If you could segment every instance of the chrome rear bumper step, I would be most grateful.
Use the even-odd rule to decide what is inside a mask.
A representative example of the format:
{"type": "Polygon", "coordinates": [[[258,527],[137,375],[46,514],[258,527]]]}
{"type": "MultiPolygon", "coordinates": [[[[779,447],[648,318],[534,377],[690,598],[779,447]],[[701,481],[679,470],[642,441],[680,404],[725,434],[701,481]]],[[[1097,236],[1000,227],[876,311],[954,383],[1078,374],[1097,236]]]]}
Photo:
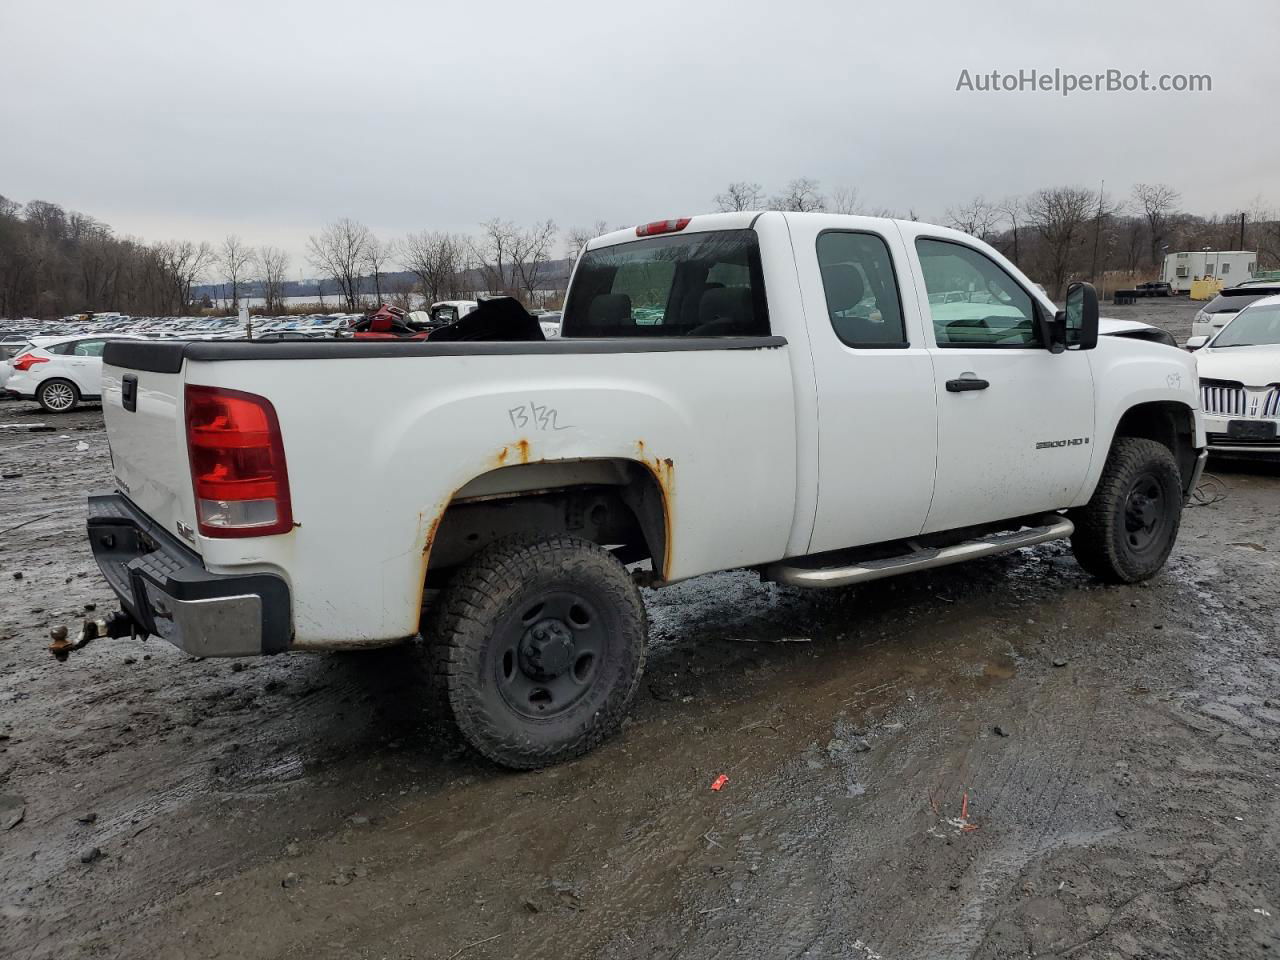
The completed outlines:
{"type": "Polygon", "coordinates": [[[945,547],[923,548],[899,556],[839,566],[811,566],[793,561],[770,564],[764,571],[764,579],[792,586],[812,588],[836,587],[879,579],[903,573],[935,568],[1002,553],[1052,540],[1069,537],[1074,531],[1074,524],[1062,515],[1052,514],[1038,518],[1036,526],[1027,526],[1015,531],[1003,531],[945,547]]]}

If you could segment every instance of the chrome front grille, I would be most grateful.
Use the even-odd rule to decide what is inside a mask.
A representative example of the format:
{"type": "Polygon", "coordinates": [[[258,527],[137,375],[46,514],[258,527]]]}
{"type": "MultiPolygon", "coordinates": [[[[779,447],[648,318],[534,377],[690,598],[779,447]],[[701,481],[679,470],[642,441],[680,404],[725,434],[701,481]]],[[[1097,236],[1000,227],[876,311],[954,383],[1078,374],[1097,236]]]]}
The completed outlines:
{"type": "Polygon", "coordinates": [[[1248,390],[1240,382],[1201,380],[1201,406],[1204,413],[1240,417],[1280,417],[1280,384],[1274,384],[1262,389],[1248,390]]]}
{"type": "Polygon", "coordinates": [[[1201,406],[1204,413],[1244,416],[1246,408],[1246,392],[1241,384],[1222,381],[1201,380],[1201,406]]]}

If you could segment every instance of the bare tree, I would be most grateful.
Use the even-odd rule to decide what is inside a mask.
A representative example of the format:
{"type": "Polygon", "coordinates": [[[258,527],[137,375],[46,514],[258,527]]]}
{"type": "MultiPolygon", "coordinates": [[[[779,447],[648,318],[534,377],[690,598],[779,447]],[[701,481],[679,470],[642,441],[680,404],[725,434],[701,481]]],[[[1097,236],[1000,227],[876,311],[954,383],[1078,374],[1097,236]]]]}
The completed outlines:
{"type": "Polygon", "coordinates": [[[549,219],[529,228],[517,230],[514,235],[511,257],[514,277],[523,294],[526,305],[533,306],[537,293],[542,287],[546,277],[548,264],[558,230],[553,221],[549,219]]]}
{"type": "Polygon", "coordinates": [[[832,190],[830,201],[830,211],[837,214],[846,214],[850,215],[864,213],[858,189],[854,187],[837,187],[832,190]]]}
{"type": "Polygon", "coordinates": [[[512,252],[517,243],[516,236],[518,229],[511,221],[494,218],[481,224],[481,236],[471,242],[471,250],[487,291],[495,293],[505,293],[514,291],[515,281],[511,267],[512,252]]]}
{"type": "Polygon", "coordinates": [[[579,259],[587,244],[590,240],[609,232],[607,221],[598,220],[589,227],[573,227],[566,233],[566,252],[569,260],[574,263],[579,259]]]}
{"type": "Polygon", "coordinates": [[[1022,200],[1019,196],[1013,195],[1005,198],[996,205],[998,211],[1010,225],[1012,244],[1011,258],[1016,264],[1020,261],[1020,228],[1024,211],[1024,205],[1022,200]]]}
{"type": "Polygon", "coordinates": [[[342,218],[328,225],[317,235],[308,237],[307,254],[310,263],[338,284],[348,310],[355,311],[360,307],[359,283],[361,270],[367,261],[367,251],[371,236],[367,226],[347,218],[342,218]]]}
{"type": "Polygon", "coordinates": [[[738,212],[761,209],[764,205],[764,196],[762,187],[759,183],[743,181],[729,183],[725,192],[715,195],[714,200],[720,212],[738,212]]]}
{"type": "Polygon", "coordinates": [[[1079,267],[1085,246],[1084,242],[1089,233],[1087,225],[1094,217],[1098,197],[1093,191],[1075,187],[1059,187],[1039,190],[1029,196],[1026,202],[1026,219],[1041,240],[1043,263],[1045,278],[1051,285],[1052,294],[1056,299],[1062,296],[1068,277],[1079,267]]]}
{"type": "Polygon", "coordinates": [[[1180,199],[1179,192],[1165,184],[1149,184],[1139,183],[1134,186],[1132,194],[1142,215],[1146,221],[1150,237],[1151,263],[1155,266],[1159,261],[1161,248],[1168,236],[1170,217],[1180,199]]]}
{"type": "Polygon", "coordinates": [[[819,190],[819,182],[811,178],[804,177],[791,180],[781,193],[773,197],[769,202],[770,208],[790,212],[807,212],[822,211],[826,209],[826,199],[819,190]]]}
{"type": "Polygon", "coordinates": [[[236,235],[232,234],[227,236],[219,247],[216,254],[216,262],[230,287],[232,310],[238,309],[238,302],[240,285],[246,278],[246,274],[255,252],[236,235]]]}
{"type": "Polygon", "coordinates": [[[394,241],[384,242],[369,232],[365,246],[364,257],[364,266],[374,281],[376,302],[379,306],[383,302],[382,279],[389,261],[395,258],[397,252],[394,241]]]}
{"type": "Polygon", "coordinates": [[[254,268],[261,283],[265,303],[263,308],[267,314],[283,312],[284,302],[283,294],[286,275],[289,265],[289,256],[284,250],[271,246],[264,246],[257,250],[254,261],[254,268]]]}
{"type": "Polygon", "coordinates": [[[950,226],[986,241],[1001,218],[1001,211],[998,206],[979,195],[966,203],[946,210],[946,221],[950,226]]]}
{"type": "Polygon", "coordinates": [[[399,263],[417,278],[422,293],[428,304],[449,298],[456,292],[459,276],[465,269],[467,242],[465,238],[446,232],[422,232],[407,235],[398,245],[399,263]]]}
{"type": "Polygon", "coordinates": [[[163,269],[169,290],[166,298],[174,313],[184,311],[191,302],[191,290],[195,283],[203,277],[213,262],[214,257],[212,247],[206,242],[195,244],[189,241],[171,241],[155,245],[154,250],[163,269]]]}

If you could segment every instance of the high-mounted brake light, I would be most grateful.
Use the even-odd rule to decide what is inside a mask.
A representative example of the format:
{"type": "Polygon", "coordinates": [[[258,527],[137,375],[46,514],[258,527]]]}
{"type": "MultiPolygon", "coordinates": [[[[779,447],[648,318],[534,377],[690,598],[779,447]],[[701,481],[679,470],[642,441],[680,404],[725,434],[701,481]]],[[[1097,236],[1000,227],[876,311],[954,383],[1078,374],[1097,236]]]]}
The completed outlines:
{"type": "Polygon", "coordinates": [[[683,230],[691,222],[691,218],[685,216],[684,218],[655,221],[636,227],[636,233],[638,237],[645,237],[677,232],[683,230]]]}
{"type": "Polygon", "coordinates": [[[285,533],[293,528],[290,493],[282,438],[275,410],[266,398],[245,392],[190,384],[185,389],[185,417],[198,524],[201,535],[218,538],[264,536],[285,533]]]}
{"type": "Polygon", "coordinates": [[[30,370],[35,364],[49,362],[49,358],[45,357],[40,357],[30,353],[25,353],[13,359],[12,364],[15,370],[24,372],[30,370]]]}

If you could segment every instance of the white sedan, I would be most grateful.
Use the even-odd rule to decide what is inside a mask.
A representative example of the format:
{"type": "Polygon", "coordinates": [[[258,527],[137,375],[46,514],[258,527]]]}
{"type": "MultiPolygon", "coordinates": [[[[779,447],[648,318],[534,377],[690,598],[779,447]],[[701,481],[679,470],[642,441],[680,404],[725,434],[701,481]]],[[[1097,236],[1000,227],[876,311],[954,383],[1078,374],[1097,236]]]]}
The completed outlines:
{"type": "Polygon", "coordinates": [[[53,338],[38,338],[10,361],[13,370],[4,386],[7,393],[18,398],[37,401],[48,413],[64,413],[73,410],[82,400],[100,400],[103,351],[108,340],[133,339],[122,335],[102,334],[86,334],[76,336],[53,338]]]}
{"type": "Polygon", "coordinates": [[[1193,337],[1187,341],[1188,348],[1197,351],[1202,407],[1210,452],[1235,455],[1248,454],[1280,455],[1280,296],[1271,296],[1249,304],[1212,338],[1193,337]]]}

